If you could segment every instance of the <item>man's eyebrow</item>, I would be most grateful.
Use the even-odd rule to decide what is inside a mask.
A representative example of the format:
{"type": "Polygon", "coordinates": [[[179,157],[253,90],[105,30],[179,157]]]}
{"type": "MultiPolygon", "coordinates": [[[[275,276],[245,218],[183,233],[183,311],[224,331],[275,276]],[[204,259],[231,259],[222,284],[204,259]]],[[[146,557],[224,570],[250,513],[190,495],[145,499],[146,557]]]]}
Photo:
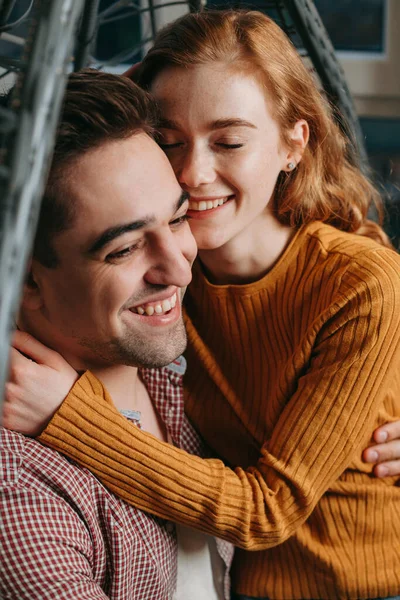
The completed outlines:
{"type": "MultiPolygon", "coordinates": [[[[248,127],[253,129],[257,129],[256,125],[251,122],[244,119],[238,118],[222,118],[224,119],[219,119],[210,123],[208,127],[213,130],[222,129],[232,127],[248,127]]],[[[161,119],[159,124],[159,128],[162,128],[174,130],[178,130],[180,129],[179,125],[176,121],[167,119],[161,119]]]]}
{"type": "Polygon", "coordinates": [[[87,252],[89,254],[94,254],[100,250],[109,243],[115,239],[129,232],[139,230],[150,224],[155,221],[155,216],[148,216],[143,219],[124,224],[118,225],[110,228],[101,233],[96,239],[90,247],[87,252]]]}
{"type": "MultiPolygon", "coordinates": [[[[109,228],[100,234],[92,244],[87,252],[89,254],[94,254],[103,248],[113,240],[129,232],[140,230],[154,222],[156,219],[154,215],[150,215],[139,220],[109,228]]],[[[180,208],[189,198],[189,194],[183,190],[175,205],[174,213],[176,213],[180,208]]]]}

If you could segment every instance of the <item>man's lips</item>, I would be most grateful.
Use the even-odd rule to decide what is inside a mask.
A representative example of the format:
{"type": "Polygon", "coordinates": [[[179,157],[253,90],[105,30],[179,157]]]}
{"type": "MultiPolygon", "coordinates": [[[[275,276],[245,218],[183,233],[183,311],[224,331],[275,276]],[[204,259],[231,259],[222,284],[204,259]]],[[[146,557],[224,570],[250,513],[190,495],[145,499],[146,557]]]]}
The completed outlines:
{"type": "Polygon", "coordinates": [[[168,297],[162,299],[160,298],[156,300],[151,302],[147,302],[137,306],[130,308],[131,312],[141,315],[151,316],[156,315],[162,315],[167,313],[173,309],[176,305],[178,300],[178,293],[176,290],[173,294],[168,297]]]}

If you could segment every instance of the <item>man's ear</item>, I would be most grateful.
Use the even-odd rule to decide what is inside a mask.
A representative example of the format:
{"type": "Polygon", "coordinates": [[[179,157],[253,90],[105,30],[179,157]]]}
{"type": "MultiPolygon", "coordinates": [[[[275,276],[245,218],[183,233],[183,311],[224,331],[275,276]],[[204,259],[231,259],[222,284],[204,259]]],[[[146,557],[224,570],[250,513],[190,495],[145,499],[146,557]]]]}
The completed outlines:
{"type": "Polygon", "coordinates": [[[291,149],[287,151],[286,160],[286,166],[283,170],[289,171],[295,168],[301,160],[309,139],[309,127],[307,122],[303,119],[298,121],[288,135],[291,141],[291,149]]]}
{"type": "Polygon", "coordinates": [[[35,265],[34,261],[30,261],[28,267],[24,285],[21,303],[22,307],[28,310],[37,310],[41,308],[43,304],[42,296],[40,287],[37,282],[37,279],[35,271],[35,265]]]}

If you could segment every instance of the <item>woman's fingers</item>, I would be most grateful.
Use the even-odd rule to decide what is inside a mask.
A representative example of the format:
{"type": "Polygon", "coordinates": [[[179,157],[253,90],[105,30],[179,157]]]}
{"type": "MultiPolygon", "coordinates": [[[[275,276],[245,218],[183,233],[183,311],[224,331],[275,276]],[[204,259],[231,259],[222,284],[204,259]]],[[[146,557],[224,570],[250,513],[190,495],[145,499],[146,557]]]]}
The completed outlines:
{"type": "Polygon", "coordinates": [[[43,430],[74,384],[78,377],[78,373],[57,353],[51,350],[27,334],[18,331],[15,340],[15,347],[11,348],[9,377],[5,390],[5,399],[3,413],[3,422],[4,426],[28,435],[37,435],[43,430]]]}
{"type": "Polygon", "coordinates": [[[371,463],[379,463],[396,460],[400,460],[400,440],[393,440],[386,443],[373,446],[370,447],[364,451],[364,461],[371,463]]]}
{"type": "Polygon", "coordinates": [[[373,437],[375,441],[379,444],[384,443],[391,440],[400,439],[400,420],[398,420],[384,425],[375,430],[373,437]]]}
{"type": "Polygon", "coordinates": [[[363,459],[369,463],[377,463],[374,469],[374,473],[377,477],[396,476],[400,476],[400,421],[388,423],[374,431],[373,439],[377,442],[381,442],[366,449],[363,453],[363,459]]]}
{"type": "Polygon", "coordinates": [[[400,475],[400,460],[393,460],[395,461],[390,461],[378,464],[374,468],[374,473],[377,477],[398,476],[400,475]]]}
{"type": "Polygon", "coordinates": [[[56,352],[52,350],[40,342],[36,338],[25,332],[16,330],[14,336],[13,335],[12,345],[15,349],[24,354],[28,358],[40,364],[46,365],[50,367],[58,369],[61,361],[65,362],[63,358],[56,352]]]}

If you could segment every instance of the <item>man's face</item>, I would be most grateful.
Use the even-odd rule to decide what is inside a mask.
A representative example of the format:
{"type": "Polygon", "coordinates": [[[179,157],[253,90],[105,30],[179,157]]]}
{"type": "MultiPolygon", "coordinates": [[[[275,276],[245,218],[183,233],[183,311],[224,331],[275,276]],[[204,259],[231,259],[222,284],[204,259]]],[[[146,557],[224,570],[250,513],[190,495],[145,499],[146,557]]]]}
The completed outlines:
{"type": "Polygon", "coordinates": [[[73,198],[77,210],[73,226],[54,238],[53,245],[60,264],[50,270],[34,260],[32,270],[40,298],[40,318],[46,329],[46,340],[77,368],[121,364],[136,366],[159,366],[167,364],[185,349],[186,339],[181,311],[181,301],[184,289],[191,280],[191,265],[196,255],[196,246],[185,217],[188,203],[162,150],[143,132],[124,140],[112,141],[82,156],[72,170],[72,180],[68,185],[68,196],[73,198]]]}

